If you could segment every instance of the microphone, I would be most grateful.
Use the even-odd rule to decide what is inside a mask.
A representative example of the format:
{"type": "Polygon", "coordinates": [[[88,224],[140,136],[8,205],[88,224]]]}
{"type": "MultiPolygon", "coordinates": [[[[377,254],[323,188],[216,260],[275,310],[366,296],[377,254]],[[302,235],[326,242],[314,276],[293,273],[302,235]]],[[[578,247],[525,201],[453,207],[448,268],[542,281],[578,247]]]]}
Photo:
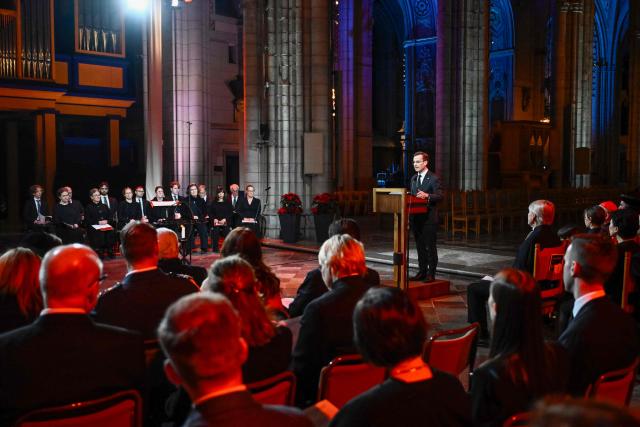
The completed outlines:
{"type": "Polygon", "coordinates": [[[269,186],[263,191],[265,192],[269,191],[271,188],[271,186],[269,186]]]}

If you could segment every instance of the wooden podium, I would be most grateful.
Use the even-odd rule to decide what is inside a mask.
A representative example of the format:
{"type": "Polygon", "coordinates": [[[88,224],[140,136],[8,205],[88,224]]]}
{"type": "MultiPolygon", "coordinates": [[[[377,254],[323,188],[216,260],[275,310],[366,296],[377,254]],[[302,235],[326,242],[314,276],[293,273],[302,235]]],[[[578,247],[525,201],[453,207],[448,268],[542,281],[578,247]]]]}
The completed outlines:
{"type": "Polygon", "coordinates": [[[397,286],[402,289],[407,290],[409,286],[408,276],[408,245],[409,215],[413,214],[426,213],[428,209],[427,201],[416,197],[409,194],[405,188],[373,188],[373,211],[376,213],[389,213],[393,214],[394,220],[394,242],[393,269],[394,281],[397,286]]]}

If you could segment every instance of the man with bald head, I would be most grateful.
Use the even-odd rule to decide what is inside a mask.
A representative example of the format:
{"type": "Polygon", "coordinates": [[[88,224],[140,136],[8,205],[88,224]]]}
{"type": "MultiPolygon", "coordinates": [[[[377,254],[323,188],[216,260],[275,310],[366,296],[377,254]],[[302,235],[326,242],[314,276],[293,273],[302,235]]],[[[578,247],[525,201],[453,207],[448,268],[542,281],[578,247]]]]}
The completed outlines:
{"type": "Polygon", "coordinates": [[[179,258],[179,244],[177,235],[173,230],[163,227],[156,229],[157,233],[159,249],[159,258],[158,267],[166,273],[173,273],[186,275],[191,277],[200,286],[207,276],[207,270],[202,267],[183,264],[179,258]]]}
{"type": "Polygon", "coordinates": [[[9,424],[23,413],[36,409],[98,398],[124,389],[141,388],[144,381],[144,353],[142,337],[137,333],[93,322],[87,315],[95,306],[102,277],[102,263],[94,251],[87,246],[75,244],[53,248],[44,258],[40,270],[40,280],[45,309],[33,324],[15,330],[0,336],[0,425],[9,424]]]}
{"type": "Polygon", "coordinates": [[[162,318],[167,307],[182,296],[199,291],[199,287],[191,277],[179,274],[165,273],[158,268],[159,254],[158,238],[156,229],[149,224],[137,221],[128,224],[121,230],[121,252],[124,256],[127,263],[128,272],[122,281],[111,288],[101,296],[95,308],[94,315],[95,320],[104,323],[122,327],[141,332],[145,340],[155,339],[157,326],[162,318]]]}

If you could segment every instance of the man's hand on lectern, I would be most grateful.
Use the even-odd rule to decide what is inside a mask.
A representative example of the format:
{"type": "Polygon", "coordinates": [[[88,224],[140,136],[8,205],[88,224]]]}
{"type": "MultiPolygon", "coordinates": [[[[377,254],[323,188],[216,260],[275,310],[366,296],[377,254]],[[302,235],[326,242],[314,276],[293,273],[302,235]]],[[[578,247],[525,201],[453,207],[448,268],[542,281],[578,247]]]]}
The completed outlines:
{"type": "Polygon", "coordinates": [[[416,197],[423,199],[427,199],[429,198],[429,194],[421,190],[419,190],[416,195],[416,197]]]}

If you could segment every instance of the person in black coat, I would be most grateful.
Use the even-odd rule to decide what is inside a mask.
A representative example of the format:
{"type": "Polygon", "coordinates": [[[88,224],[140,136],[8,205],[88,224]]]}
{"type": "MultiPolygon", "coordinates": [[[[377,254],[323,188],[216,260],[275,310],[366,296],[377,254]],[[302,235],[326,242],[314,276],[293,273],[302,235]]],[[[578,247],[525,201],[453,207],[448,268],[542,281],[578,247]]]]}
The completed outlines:
{"type": "Polygon", "coordinates": [[[184,388],[193,402],[193,408],[184,426],[256,426],[279,427],[298,426],[310,427],[311,423],[298,409],[258,404],[244,386],[241,367],[247,356],[247,345],[241,334],[241,321],[230,302],[221,294],[210,291],[184,297],[169,307],[158,329],[158,337],[163,351],[171,362],[165,364],[166,375],[173,383],[184,388]]]}
{"type": "Polygon", "coordinates": [[[303,407],[314,401],[317,393],[318,382],[321,369],[337,356],[354,352],[352,314],[357,301],[370,287],[362,278],[366,271],[363,246],[349,235],[337,235],[328,239],[321,247],[318,256],[324,280],[331,290],[307,305],[300,323],[299,336],[293,354],[292,368],[298,380],[297,387],[297,405],[303,407]]]}
{"type": "Polygon", "coordinates": [[[544,343],[542,327],[540,290],[529,274],[520,270],[512,269],[505,269],[498,273],[491,286],[489,301],[489,309],[493,327],[489,359],[474,371],[471,381],[472,412],[475,426],[501,426],[512,415],[530,410],[533,403],[548,394],[563,394],[566,389],[568,377],[568,356],[565,350],[556,343],[544,343]]]}
{"type": "Polygon", "coordinates": [[[607,372],[620,369],[631,365],[637,356],[640,346],[634,320],[606,297],[603,285],[615,267],[617,255],[615,247],[610,239],[597,236],[576,235],[566,251],[563,275],[565,290],[572,293],[575,299],[573,310],[573,318],[566,329],[559,338],[559,343],[568,350],[570,362],[569,383],[569,392],[576,396],[582,396],[588,387],[601,375],[607,372]]]}
{"type": "Polygon", "coordinates": [[[230,227],[233,217],[233,207],[225,195],[224,187],[220,186],[216,188],[216,200],[211,203],[209,207],[209,215],[211,223],[212,249],[216,253],[219,249],[219,238],[227,236],[231,228],[230,227]]]}
{"type": "Polygon", "coordinates": [[[148,222],[151,214],[152,208],[150,202],[146,199],[145,194],[145,188],[141,185],[137,185],[134,190],[135,196],[134,202],[140,206],[141,216],[141,222],[148,222]]]}
{"type": "Polygon", "coordinates": [[[422,349],[427,336],[427,325],[420,308],[406,293],[396,288],[371,288],[358,303],[353,314],[354,337],[357,348],[365,360],[377,366],[386,368],[389,372],[389,379],[354,398],[344,405],[332,420],[330,426],[335,427],[369,426],[384,427],[440,426],[444,427],[467,426],[471,424],[471,417],[469,399],[458,379],[451,375],[432,368],[422,359],[422,349]]]}
{"type": "Polygon", "coordinates": [[[583,214],[584,222],[587,234],[604,234],[605,236],[608,234],[608,230],[603,230],[603,225],[607,217],[607,212],[602,206],[598,205],[594,205],[589,207],[584,210],[583,214]]]}
{"type": "Polygon", "coordinates": [[[110,217],[109,218],[109,224],[115,228],[117,218],[118,204],[117,199],[109,195],[109,186],[108,182],[104,181],[99,184],[100,198],[100,202],[107,206],[109,210],[110,217]]]}
{"type": "Polygon", "coordinates": [[[182,296],[199,291],[199,287],[190,277],[181,275],[167,274],[158,269],[158,244],[156,230],[149,224],[138,222],[127,224],[121,233],[121,251],[126,259],[128,272],[122,281],[102,294],[99,299],[93,313],[94,319],[99,322],[122,327],[142,333],[144,340],[155,339],[156,328],[167,307],[182,296]]]}
{"type": "Polygon", "coordinates": [[[190,276],[200,287],[207,276],[207,271],[205,268],[193,265],[189,265],[183,264],[179,257],[179,244],[177,234],[169,228],[162,227],[157,229],[158,242],[159,248],[159,257],[158,266],[164,273],[172,273],[190,276]]]}
{"type": "MultiPolygon", "coordinates": [[[[532,230],[519,247],[512,267],[529,273],[533,275],[533,264],[536,244],[540,244],[542,249],[559,246],[562,242],[552,228],[555,212],[555,207],[552,202],[545,200],[536,200],[529,205],[527,222],[532,230]]],[[[489,297],[490,280],[483,280],[469,284],[467,288],[468,312],[468,323],[478,322],[480,326],[480,337],[484,340],[488,339],[489,335],[487,319],[486,304],[489,297]]]]}
{"type": "Polygon", "coordinates": [[[197,233],[200,238],[200,245],[201,253],[206,253],[208,250],[208,232],[207,228],[208,220],[208,211],[205,202],[198,195],[198,189],[197,185],[192,183],[188,187],[188,195],[184,203],[188,209],[188,213],[189,217],[192,221],[193,230],[189,239],[190,250],[193,249],[195,241],[195,234],[197,233]]]}
{"type": "MultiPolygon", "coordinates": [[[[307,305],[311,302],[325,293],[329,290],[323,280],[320,267],[318,267],[307,274],[304,280],[298,289],[294,300],[289,305],[288,310],[290,317],[297,317],[302,315],[307,305]]],[[[328,231],[329,237],[340,234],[348,234],[356,240],[361,240],[359,227],[353,219],[343,218],[333,222],[329,227],[328,231]]],[[[367,268],[364,278],[365,282],[371,286],[378,286],[380,282],[379,274],[373,269],[367,268]]]]}
{"type": "Polygon", "coordinates": [[[42,186],[35,184],[30,187],[29,192],[30,196],[28,200],[26,200],[23,209],[23,224],[25,230],[36,231],[53,232],[54,228],[52,226],[50,212],[46,200],[42,197],[43,193],[43,189],[42,186]]]}
{"type": "Polygon", "coordinates": [[[144,381],[144,351],[142,337],[137,333],[93,322],[87,315],[95,304],[102,278],[102,263],[91,249],[82,245],[70,245],[56,248],[46,255],[41,266],[42,288],[46,308],[33,324],[0,335],[0,425],[9,425],[21,415],[32,410],[95,399],[126,389],[142,390],[144,381]]]}
{"type": "Polygon", "coordinates": [[[113,248],[114,242],[114,238],[113,229],[109,230],[97,230],[93,226],[111,226],[110,219],[112,216],[108,206],[102,203],[100,192],[96,187],[89,191],[90,201],[85,208],[84,224],[87,231],[87,239],[89,244],[101,258],[105,257],[107,253],[110,258],[114,258],[114,252],[113,248]]]}
{"type": "Polygon", "coordinates": [[[428,169],[429,157],[427,153],[419,151],[413,154],[413,163],[416,174],[411,178],[410,187],[411,195],[427,201],[427,213],[410,215],[410,226],[413,231],[418,255],[419,271],[409,280],[423,280],[428,283],[434,281],[438,261],[437,246],[437,238],[438,220],[437,203],[444,199],[439,177],[428,169]]]}
{"type": "Polygon", "coordinates": [[[261,203],[260,199],[254,197],[255,189],[252,185],[247,185],[245,189],[245,197],[240,198],[236,206],[236,210],[239,217],[239,222],[238,226],[241,226],[249,228],[256,233],[259,238],[261,237],[259,226],[259,219],[261,212],[261,203]]]}
{"type": "Polygon", "coordinates": [[[54,208],[53,219],[56,229],[56,233],[65,244],[83,242],[84,238],[84,231],[81,226],[82,222],[82,214],[70,201],[70,195],[67,187],[62,187],[57,190],[57,195],[59,201],[54,208]]]}
{"type": "Polygon", "coordinates": [[[230,195],[229,193],[228,200],[232,206],[233,210],[232,220],[230,225],[231,229],[236,228],[240,223],[240,219],[237,210],[239,206],[238,203],[240,200],[244,198],[244,192],[240,190],[239,184],[234,183],[229,186],[230,195]]]}
{"type": "Polygon", "coordinates": [[[160,227],[165,226],[170,227],[169,223],[173,223],[176,207],[162,206],[158,206],[154,205],[154,202],[161,202],[172,201],[166,199],[163,187],[161,186],[156,186],[154,190],[155,191],[155,195],[151,201],[152,206],[149,218],[150,222],[155,226],[160,227]]]}
{"type": "MultiPolygon", "coordinates": [[[[637,287],[640,283],[640,246],[636,241],[637,233],[639,228],[638,215],[631,210],[627,209],[623,209],[612,213],[609,229],[609,233],[612,238],[616,239],[618,256],[616,266],[609,279],[605,282],[604,287],[606,294],[619,306],[622,301],[622,292],[624,276],[624,259],[627,252],[631,253],[631,261],[630,270],[632,278],[637,287]]],[[[640,307],[638,303],[637,291],[630,295],[630,300],[626,303],[631,303],[635,308],[635,313],[637,319],[640,307]]]]}
{"type": "Polygon", "coordinates": [[[122,192],[124,198],[125,199],[118,204],[118,230],[120,230],[129,223],[134,221],[138,221],[142,219],[142,215],[140,205],[134,202],[133,197],[134,193],[130,187],[125,187],[122,192]]]}

